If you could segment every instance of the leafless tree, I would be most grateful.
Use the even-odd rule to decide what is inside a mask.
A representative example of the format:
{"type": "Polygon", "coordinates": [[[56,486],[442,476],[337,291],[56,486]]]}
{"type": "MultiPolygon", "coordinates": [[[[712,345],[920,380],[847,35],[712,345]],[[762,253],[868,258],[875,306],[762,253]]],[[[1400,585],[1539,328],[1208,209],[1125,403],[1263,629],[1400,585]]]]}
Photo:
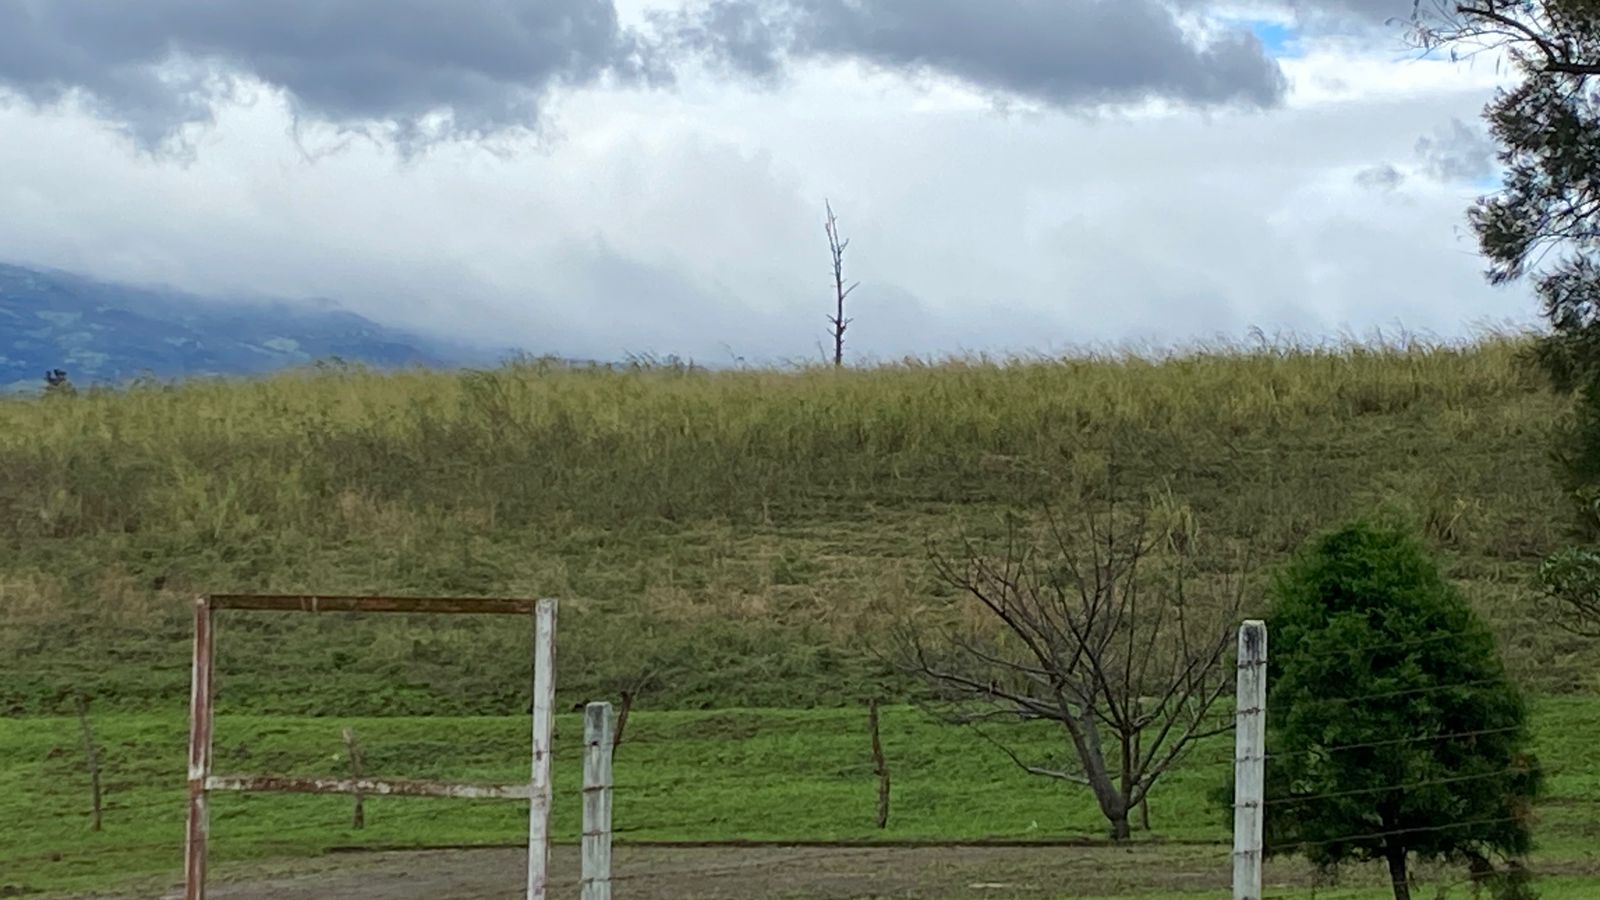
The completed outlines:
{"type": "Polygon", "coordinates": [[[1070,529],[1053,513],[1037,528],[1011,523],[998,553],[986,553],[965,538],[960,559],[934,553],[936,570],[966,601],[957,609],[977,614],[967,626],[949,626],[931,640],[927,629],[912,627],[902,632],[904,659],[932,687],[933,702],[948,720],[972,726],[1027,772],[1085,786],[1092,791],[1115,840],[1130,836],[1129,812],[1142,805],[1157,780],[1184,759],[1199,741],[1232,729],[1232,718],[1213,709],[1235,684],[1228,660],[1242,600],[1242,579],[1232,573],[1199,577],[1195,567],[1197,536],[1192,527],[1155,524],[1147,510],[1127,515],[1113,499],[1070,529]],[[1057,724],[1070,762],[1066,765],[1026,759],[993,731],[992,723],[1038,721],[1057,724]]]}
{"type": "Polygon", "coordinates": [[[827,215],[825,229],[829,241],[834,277],[836,307],[834,313],[828,316],[834,344],[833,363],[837,368],[843,365],[844,338],[848,325],[854,320],[845,316],[845,300],[859,286],[859,282],[846,287],[843,271],[843,254],[849,243],[848,239],[840,239],[837,226],[837,220],[829,202],[825,201],[827,215]]]}

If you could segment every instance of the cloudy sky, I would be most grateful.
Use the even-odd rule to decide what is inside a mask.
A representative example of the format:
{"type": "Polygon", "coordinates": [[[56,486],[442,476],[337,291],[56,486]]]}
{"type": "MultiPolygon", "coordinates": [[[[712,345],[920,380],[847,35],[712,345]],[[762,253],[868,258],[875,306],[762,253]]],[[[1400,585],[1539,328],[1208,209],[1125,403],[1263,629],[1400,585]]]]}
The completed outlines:
{"type": "Polygon", "coordinates": [[[1241,338],[1252,328],[1317,337],[1401,327],[1451,338],[1493,323],[1534,321],[1527,289],[1489,289],[1463,212],[1497,177],[1478,115],[1500,79],[1491,60],[1422,59],[1403,42],[1412,0],[146,0],[0,0],[0,259],[212,294],[328,298],[388,323],[574,357],[673,352],[713,363],[815,357],[825,336],[831,277],[822,221],[825,197],[838,211],[853,281],[851,348],[861,358],[1241,338]]]}

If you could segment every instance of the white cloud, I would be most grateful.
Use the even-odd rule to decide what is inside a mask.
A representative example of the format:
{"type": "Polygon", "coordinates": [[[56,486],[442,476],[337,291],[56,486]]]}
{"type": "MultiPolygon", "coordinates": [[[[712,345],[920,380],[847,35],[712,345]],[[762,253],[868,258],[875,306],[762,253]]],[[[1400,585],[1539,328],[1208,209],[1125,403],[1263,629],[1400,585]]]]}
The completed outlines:
{"type": "MultiPolygon", "coordinates": [[[[157,281],[204,292],[336,297],[355,310],[393,323],[573,355],[613,357],[625,351],[676,353],[714,360],[812,356],[822,335],[829,286],[821,201],[832,198],[851,246],[846,265],[863,284],[855,296],[854,350],[877,357],[967,349],[1022,350],[1131,339],[1178,341],[1259,327],[1317,333],[1395,325],[1458,335],[1482,318],[1531,318],[1534,304],[1521,292],[1486,288],[1464,218],[1472,186],[1406,176],[1389,192],[1362,188],[1355,174],[1384,164],[1408,175],[1423,171],[1417,139],[1475,119],[1497,81],[1490,65],[1406,60],[1388,39],[1309,35],[1303,56],[1280,61],[1291,89],[1281,109],[1200,113],[1152,103],[1118,112],[1067,113],[1021,104],[996,112],[992,99],[943,77],[904,78],[844,62],[802,62],[780,89],[730,81],[687,65],[673,91],[596,85],[552,93],[539,111],[545,132],[539,143],[441,143],[406,161],[383,145],[305,123],[297,147],[286,94],[257,84],[202,131],[189,163],[148,159],[84,111],[0,107],[0,257],[118,279],[157,281]]],[[[624,28],[644,20],[637,2],[618,10],[624,28]]]]}

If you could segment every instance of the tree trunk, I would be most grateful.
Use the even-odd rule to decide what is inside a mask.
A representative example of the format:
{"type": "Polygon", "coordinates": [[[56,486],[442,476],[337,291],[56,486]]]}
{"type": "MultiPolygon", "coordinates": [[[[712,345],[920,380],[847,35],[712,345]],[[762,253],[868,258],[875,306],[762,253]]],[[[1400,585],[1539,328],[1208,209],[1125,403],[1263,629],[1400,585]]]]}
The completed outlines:
{"type": "Polygon", "coordinates": [[[1405,848],[1391,845],[1386,852],[1386,856],[1395,900],[1411,900],[1407,871],[1407,854],[1405,848]]]}
{"type": "Polygon", "coordinates": [[[1107,815],[1111,826],[1111,836],[1113,840],[1119,842],[1128,840],[1132,836],[1127,809],[1123,808],[1115,811],[1109,811],[1107,815]]]}
{"type": "Polygon", "coordinates": [[[1108,771],[1098,732],[1090,711],[1084,710],[1078,722],[1063,721],[1062,725],[1070,737],[1098,805],[1110,826],[1112,840],[1122,841],[1132,837],[1129,822],[1130,805],[1108,771]]]}
{"type": "Polygon", "coordinates": [[[1090,785],[1099,806],[1110,827],[1110,837],[1118,842],[1131,838],[1130,817],[1131,807],[1120,792],[1113,785],[1103,771],[1096,772],[1091,768],[1089,775],[1090,785]]]}

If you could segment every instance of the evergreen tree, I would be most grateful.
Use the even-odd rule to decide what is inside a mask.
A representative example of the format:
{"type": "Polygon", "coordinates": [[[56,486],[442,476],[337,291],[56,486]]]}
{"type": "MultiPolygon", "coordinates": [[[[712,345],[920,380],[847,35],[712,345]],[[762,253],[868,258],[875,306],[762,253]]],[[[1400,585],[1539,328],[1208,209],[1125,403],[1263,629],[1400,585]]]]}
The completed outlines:
{"type": "Polygon", "coordinates": [[[1491,632],[1413,538],[1399,530],[1356,523],[1314,541],[1276,579],[1269,618],[1267,807],[1267,853],[1299,853],[1324,870],[1359,861],[1385,861],[1397,900],[1409,899],[1408,861],[1433,860],[1465,865],[1474,876],[1492,882],[1501,894],[1525,896],[1524,871],[1516,862],[1530,847],[1529,812],[1541,780],[1536,761],[1529,753],[1525,704],[1504,670],[1491,632]]]}

